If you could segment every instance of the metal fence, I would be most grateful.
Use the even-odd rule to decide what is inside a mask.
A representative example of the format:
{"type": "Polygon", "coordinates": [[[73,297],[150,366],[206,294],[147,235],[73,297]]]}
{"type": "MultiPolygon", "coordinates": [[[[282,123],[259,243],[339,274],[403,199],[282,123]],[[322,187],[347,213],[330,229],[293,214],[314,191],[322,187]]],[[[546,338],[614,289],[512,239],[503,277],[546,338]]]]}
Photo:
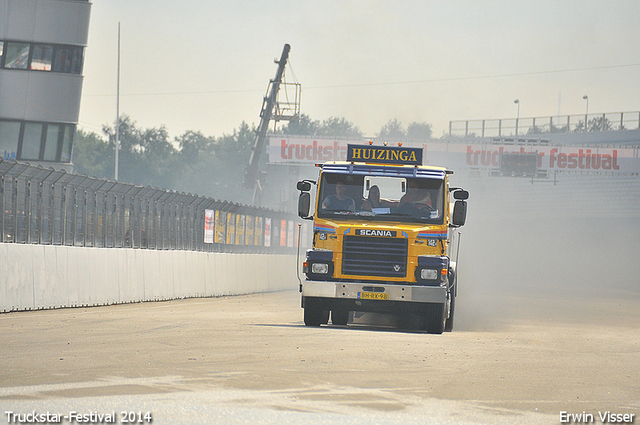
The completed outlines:
{"type": "Polygon", "coordinates": [[[216,252],[260,252],[279,253],[294,252],[297,241],[297,217],[291,214],[188,194],[98,179],[14,161],[3,161],[0,157],[0,242],[114,248],[135,248],[165,250],[182,250],[216,252]]]}
{"type": "Polygon", "coordinates": [[[474,120],[449,121],[449,136],[466,137],[474,136],[479,137],[507,137],[517,135],[533,135],[554,133],[587,132],[631,130],[636,130],[640,128],[640,112],[620,112],[616,113],[594,114],[584,114],[544,117],[474,120]]]}

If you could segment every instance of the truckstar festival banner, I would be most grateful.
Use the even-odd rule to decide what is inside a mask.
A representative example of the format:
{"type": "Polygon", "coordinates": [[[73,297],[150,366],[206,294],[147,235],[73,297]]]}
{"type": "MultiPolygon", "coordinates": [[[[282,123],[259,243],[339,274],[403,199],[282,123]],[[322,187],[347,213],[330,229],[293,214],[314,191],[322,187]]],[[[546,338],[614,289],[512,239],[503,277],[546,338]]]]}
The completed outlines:
{"type": "Polygon", "coordinates": [[[426,156],[431,164],[442,161],[444,166],[462,168],[484,169],[491,170],[500,168],[502,156],[509,154],[537,155],[537,170],[575,172],[600,172],[610,174],[631,174],[640,172],[639,147],[610,147],[599,145],[571,145],[523,146],[500,144],[472,144],[454,143],[447,145],[443,143],[433,144],[424,145],[428,149],[426,156]]]}
{"type": "MultiPolygon", "coordinates": [[[[347,154],[347,143],[354,143],[354,141],[326,139],[271,137],[268,149],[269,163],[301,163],[311,164],[322,163],[328,161],[342,161],[346,160],[347,154]]],[[[355,143],[364,144],[364,141],[355,141],[355,143]]]]}
{"type": "MultiPolygon", "coordinates": [[[[554,145],[550,142],[539,146],[534,139],[525,139],[526,146],[510,143],[502,143],[494,141],[490,143],[474,143],[435,141],[420,144],[404,142],[403,146],[418,148],[423,148],[423,164],[442,166],[455,170],[466,169],[494,170],[500,168],[501,157],[506,154],[537,155],[537,169],[550,171],[603,173],[610,174],[631,174],[640,173],[640,146],[621,147],[599,144],[554,145]]],[[[319,139],[275,136],[270,138],[268,150],[269,162],[273,164],[315,164],[330,161],[347,161],[347,144],[365,144],[369,142],[340,139],[319,139]]],[[[374,146],[383,144],[377,141],[374,146]]]]}

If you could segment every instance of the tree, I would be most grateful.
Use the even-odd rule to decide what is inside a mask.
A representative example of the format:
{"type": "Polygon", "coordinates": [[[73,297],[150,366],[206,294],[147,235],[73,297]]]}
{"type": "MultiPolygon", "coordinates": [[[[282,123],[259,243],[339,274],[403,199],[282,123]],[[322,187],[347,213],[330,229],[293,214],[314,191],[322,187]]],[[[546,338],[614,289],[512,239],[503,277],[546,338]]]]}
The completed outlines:
{"type": "Polygon", "coordinates": [[[86,132],[80,128],[76,130],[73,153],[74,172],[97,178],[111,178],[113,174],[114,154],[113,147],[106,141],[101,138],[98,134],[91,132],[86,132]]]}
{"type": "Polygon", "coordinates": [[[303,135],[316,135],[320,125],[318,121],[311,120],[309,116],[305,114],[301,114],[300,116],[290,121],[284,126],[279,131],[284,134],[303,135]]]}
{"type": "Polygon", "coordinates": [[[201,132],[187,131],[183,135],[179,136],[174,139],[175,143],[178,147],[179,155],[182,161],[189,163],[194,163],[198,161],[200,157],[208,152],[211,152],[215,139],[213,138],[205,137],[201,132]]]}
{"type": "Polygon", "coordinates": [[[285,126],[281,127],[279,131],[283,134],[311,136],[348,137],[355,138],[362,137],[362,133],[360,129],[351,122],[342,117],[331,117],[320,122],[316,120],[312,120],[308,115],[302,114],[298,117],[288,122],[285,126]]]}
{"type": "MultiPolygon", "coordinates": [[[[212,163],[208,165],[213,169],[210,175],[211,196],[222,199],[232,199],[236,202],[247,203],[251,202],[253,193],[243,189],[241,184],[248,164],[255,139],[256,129],[249,126],[246,122],[242,122],[239,128],[229,135],[224,135],[216,140],[212,146],[214,155],[211,159],[212,163]]],[[[261,162],[263,165],[266,161],[265,155],[261,155],[261,162]]]]}
{"type": "Polygon", "coordinates": [[[540,127],[536,125],[529,127],[526,134],[529,135],[539,134],[543,134],[548,132],[544,127],[540,127]]]}
{"type": "MultiPolygon", "coordinates": [[[[585,122],[581,119],[576,125],[574,131],[577,132],[582,132],[587,131],[591,132],[608,131],[614,130],[614,127],[610,120],[603,116],[599,116],[588,120],[585,130],[585,122]]],[[[618,129],[624,130],[624,126],[622,126],[618,129]]]]}
{"type": "Polygon", "coordinates": [[[569,126],[567,125],[559,126],[551,125],[549,131],[549,133],[565,133],[569,131],[569,126]]]}
{"type": "Polygon", "coordinates": [[[319,135],[338,137],[342,137],[361,138],[363,135],[360,129],[351,122],[342,117],[330,117],[322,122],[319,127],[317,133],[319,135]]]}
{"type": "MultiPolygon", "coordinates": [[[[209,197],[243,203],[252,203],[253,191],[243,189],[241,185],[252,150],[256,135],[256,128],[244,122],[230,134],[224,134],[220,137],[206,136],[198,131],[188,131],[170,140],[166,126],[142,129],[130,117],[123,115],[120,120],[119,137],[121,147],[119,155],[119,181],[191,193],[209,197]]],[[[103,136],[78,130],[74,150],[74,167],[77,172],[100,178],[114,179],[115,125],[103,125],[103,136]]],[[[362,131],[351,122],[341,117],[331,117],[320,122],[303,114],[296,120],[292,120],[280,128],[281,133],[294,135],[362,138],[362,131]]],[[[270,172],[268,185],[263,198],[271,207],[278,207],[280,189],[289,184],[289,175],[282,166],[269,168],[267,154],[260,156],[260,172],[270,172]]],[[[405,133],[400,122],[392,120],[382,128],[380,137],[403,138],[405,133]]],[[[416,138],[428,138],[431,134],[431,125],[413,122],[406,131],[416,138]]]]}
{"type": "Polygon", "coordinates": [[[603,116],[599,116],[589,120],[587,128],[588,128],[588,131],[608,131],[613,130],[613,126],[610,120],[603,116]]]}
{"type": "Polygon", "coordinates": [[[383,126],[376,137],[380,138],[397,139],[404,138],[406,135],[401,123],[397,119],[393,119],[383,126]]]}
{"type": "MultiPolygon", "coordinates": [[[[231,134],[226,134],[219,138],[205,136],[200,132],[188,131],[170,141],[167,129],[163,126],[145,129],[137,127],[134,121],[128,116],[122,116],[120,122],[119,180],[124,182],[192,193],[246,203],[251,202],[251,197],[238,187],[238,182],[242,180],[255,138],[255,129],[244,122],[231,134]]],[[[104,125],[103,130],[106,140],[94,133],[77,132],[74,155],[75,171],[102,178],[112,179],[114,175],[115,126],[104,125]]]]}
{"type": "MultiPolygon", "coordinates": [[[[168,132],[163,125],[157,128],[141,129],[137,128],[129,116],[123,115],[120,120],[119,131],[120,150],[119,155],[119,171],[118,180],[141,185],[153,185],[163,188],[170,188],[176,171],[174,161],[177,151],[169,140],[168,132]]],[[[110,146],[115,146],[115,124],[113,127],[105,125],[102,132],[108,137],[110,146]]]]}
{"type": "Polygon", "coordinates": [[[420,140],[424,140],[432,138],[432,125],[425,122],[421,123],[413,122],[407,127],[406,136],[409,139],[420,140]]]}
{"type": "Polygon", "coordinates": [[[191,193],[195,193],[205,196],[214,196],[213,187],[213,180],[215,176],[217,160],[214,150],[215,138],[205,136],[200,132],[188,131],[174,139],[174,143],[178,146],[178,151],[176,160],[174,164],[176,168],[175,177],[172,188],[179,191],[191,193]]]}

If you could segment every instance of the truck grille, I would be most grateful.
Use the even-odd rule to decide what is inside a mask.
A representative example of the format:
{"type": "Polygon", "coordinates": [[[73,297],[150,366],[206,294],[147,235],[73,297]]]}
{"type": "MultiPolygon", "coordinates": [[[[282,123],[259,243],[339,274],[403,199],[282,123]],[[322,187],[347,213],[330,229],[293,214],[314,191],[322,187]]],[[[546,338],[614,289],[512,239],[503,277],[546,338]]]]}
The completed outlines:
{"type": "Polygon", "coordinates": [[[380,276],[385,277],[406,277],[407,259],[408,239],[402,238],[375,237],[359,236],[345,236],[343,246],[342,273],[348,275],[380,276]]]}

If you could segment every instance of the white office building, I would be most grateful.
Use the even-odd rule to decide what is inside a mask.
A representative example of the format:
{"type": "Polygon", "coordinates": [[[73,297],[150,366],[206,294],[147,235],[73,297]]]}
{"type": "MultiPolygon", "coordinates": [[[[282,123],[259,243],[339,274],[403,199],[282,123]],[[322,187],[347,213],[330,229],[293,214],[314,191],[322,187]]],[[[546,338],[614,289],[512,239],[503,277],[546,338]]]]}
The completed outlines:
{"type": "Polygon", "coordinates": [[[82,74],[84,54],[87,42],[91,3],[87,0],[0,0],[0,157],[70,169],[74,136],[79,114],[83,78],[82,74]]]}

